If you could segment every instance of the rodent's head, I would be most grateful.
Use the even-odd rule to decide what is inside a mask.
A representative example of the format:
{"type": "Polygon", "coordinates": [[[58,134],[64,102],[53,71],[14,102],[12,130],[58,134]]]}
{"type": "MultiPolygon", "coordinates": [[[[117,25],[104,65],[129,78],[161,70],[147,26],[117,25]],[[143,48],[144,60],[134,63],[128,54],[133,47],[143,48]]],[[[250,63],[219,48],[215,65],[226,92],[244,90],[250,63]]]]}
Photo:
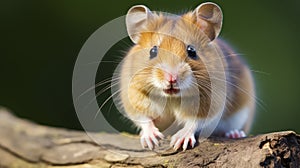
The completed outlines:
{"type": "Polygon", "coordinates": [[[126,57],[131,58],[132,62],[130,69],[134,74],[131,78],[131,84],[139,89],[146,91],[144,92],[154,91],[160,95],[169,96],[191,95],[197,93],[192,90],[196,88],[209,93],[210,82],[209,75],[206,70],[206,66],[218,66],[216,65],[205,65],[202,59],[213,60],[217,55],[210,45],[213,40],[217,37],[220,32],[222,24],[222,11],[215,3],[203,3],[197,7],[194,11],[189,12],[180,16],[160,13],[152,12],[146,7],[142,5],[133,6],[128,12],[126,19],[127,30],[130,38],[135,44],[126,57]]]}

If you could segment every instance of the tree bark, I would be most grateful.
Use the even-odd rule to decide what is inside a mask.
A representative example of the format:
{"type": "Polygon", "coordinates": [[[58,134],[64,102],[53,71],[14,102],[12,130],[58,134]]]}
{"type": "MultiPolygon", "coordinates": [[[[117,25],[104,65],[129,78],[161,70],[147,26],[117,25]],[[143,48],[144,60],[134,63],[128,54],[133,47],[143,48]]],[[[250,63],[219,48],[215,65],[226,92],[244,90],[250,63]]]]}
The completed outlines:
{"type": "Polygon", "coordinates": [[[277,132],[264,134],[235,140],[215,137],[208,138],[202,142],[197,144],[195,148],[184,151],[174,151],[169,146],[169,138],[161,141],[161,146],[152,151],[140,147],[138,136],[124,133],[117,134],[101,133],[88,133],[60,128],[56,128],[39,125],[24,119],[17,118],[5,109],[0,109],[0,167],[18,167],[22,168],[49,167],[80,168],[91,168],[95,167],[106,168],[110,167],[114,168],[121,167],[223,167],[300,167],[300,136],[292,131],[277,132]]]}

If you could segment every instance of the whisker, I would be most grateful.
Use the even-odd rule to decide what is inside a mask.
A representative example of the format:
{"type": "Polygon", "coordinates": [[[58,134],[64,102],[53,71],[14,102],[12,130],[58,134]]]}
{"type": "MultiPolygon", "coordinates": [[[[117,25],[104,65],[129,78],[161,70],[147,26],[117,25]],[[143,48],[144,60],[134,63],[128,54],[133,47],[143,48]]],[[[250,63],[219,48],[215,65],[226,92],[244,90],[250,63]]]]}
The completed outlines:
{"type": "Polygon", "coordinates": [[[252,94],[251,94],[242,88],[228,81],[222,79],[216,78],[211,77],[214,79],[221,81],[223,81],[232,86],[238,89],[252,98],[253,98],[264,111],[267,111],[264,105],[264,102],[260,99],[254,95],[252,94]]]}
{"type": "Polygon", "coordinates": [[[100,96],[100,95],[109,89],[119,84],[119,82],[116,82],[103,88],[99,91],[96,93],[96,97],[100,96]]]}
{"type": "Polygon", "coordinates": [[[77,102],[78,100],[78,99],[90,91],[91,91],[96,88],[102,85],[115,81],[120,79],[120,77],[112,79],[114,78],[110,77],[106,79],[105,79],[102,81],[89,88],[79,95],[76,99],[77,102]]]}
{"type": "Polygon", "coordinates": [[[112,103],[110,105],[109,109],[107,113],[108,113],[108,117],[110,113],[113,105],[114,103],[114,101],[112,101],[112,103]]]}
{"type": "Polygon", "coordinates": [[[104,106],[110,99],[121,91],[121,89],[118,90],[107,98],[102,104],[97,111],[95,115],[94,120],[96,119],[100,111],[104,106]]]}
{"type": "Polygon", "coordinates": [[[90,62],[83,65],[90,65],[102,63],[111,63],[118,64],[122,62],[114,61],[105,61],[101,60],[101,61],[90,62]]]}
{"type": "Polygon", "coordinates": [[[110,85],[108,85],[103,88],[99,91],[97,92],[95,97],[86,104],[88,105],[85,105],[84,109],[86,109],[92,102],[96,101],[98,96],[100,96],[100,95],[108,90],[113,87],[119,84],[119,82],[116,82],[110,85]]]}
{"type": "Polygon", "coordinates": [[[265,75],[269,75],[271,74],[263,71],[262,71],[250,69],[251,72],[257,73],[265,75]]]}

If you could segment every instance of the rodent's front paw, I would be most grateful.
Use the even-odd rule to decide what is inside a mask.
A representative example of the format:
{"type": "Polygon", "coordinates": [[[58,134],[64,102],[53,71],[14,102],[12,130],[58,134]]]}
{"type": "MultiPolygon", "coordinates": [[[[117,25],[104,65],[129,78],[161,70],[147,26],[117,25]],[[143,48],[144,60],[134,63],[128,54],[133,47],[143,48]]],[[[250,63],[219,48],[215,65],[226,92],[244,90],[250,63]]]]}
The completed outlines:
{"type": "Polygon", "coordinates": [[[148,147],[151,151],[154,147],[154,145],[157,146],[159,146],[159,143],[158,138],[163,140],[164,136],[158,129],[159,128],[153,127],[150,129],[146,129],[141,131],[140,135],[141,135],[140,141],[143,148],[144,148],[148,147]]]}
{"type": "Polygon", "coordinates": [[[178,150],[181,146],[181,144],[184,152],[187,149],[189,141],[190,142],[190,146],[193,148],[196,142],[195,136],[193,131],[189,130],[187,130],[183,128],[184,129],[179,130],[176,134],[172,136],[170,144],[170,146],[173,146],[174,150],[178,150]]]}

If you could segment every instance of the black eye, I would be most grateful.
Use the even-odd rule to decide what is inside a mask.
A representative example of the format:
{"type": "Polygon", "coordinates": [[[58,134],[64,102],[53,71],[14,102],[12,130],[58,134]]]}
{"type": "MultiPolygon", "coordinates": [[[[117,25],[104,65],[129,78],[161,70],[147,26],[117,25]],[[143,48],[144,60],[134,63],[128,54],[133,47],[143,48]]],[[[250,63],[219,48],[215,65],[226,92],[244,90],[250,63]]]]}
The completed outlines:
{"type": "Polygon", "coordinates": [[[158,51],[158,47],[157,46],[153,46],[153,48],[151,48],[150,53],[150,59],[151,59],[157,56],[158,51]]]}
{"type": "Polygon", "coordinates": [[[198,54],[197,56],[196,49],[193,47],[195,46],[189,45],[187,47],[187,53],[190,58],[195,60],[199,59],[198,54]]]}

